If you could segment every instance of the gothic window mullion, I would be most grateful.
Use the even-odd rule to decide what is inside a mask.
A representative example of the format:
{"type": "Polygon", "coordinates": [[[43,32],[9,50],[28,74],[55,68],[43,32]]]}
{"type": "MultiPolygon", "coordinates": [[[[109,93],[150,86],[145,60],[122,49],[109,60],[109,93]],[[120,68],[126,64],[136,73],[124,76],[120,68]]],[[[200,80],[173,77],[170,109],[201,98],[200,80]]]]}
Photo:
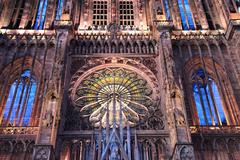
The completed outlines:
{"type": "Polygon", "coordinates": [[[6,103],[1,116],[1,121],[2,125],[4,125],[8,126],[9,124],[12,126],[27,126],[29,122],[31,115],[31,114],[36,93],[36,86],[37,88],[34,78],[31,77],[31,74],[29,70],[26,70],[20,75],[21,77],[15,80],[10,86],[6,103]],[[24,120],[24,124],[20,121],[24,120]]]}
{"type": "Polygon", "coordinates": [[[35,20],[34,29],[43,29],[44,22],[45,20],[46,12],[48,4],[48,0],[40,0],[39,3],[37,11],[37,14],[35,20]]]}
{"type": "Polygon", "coordinates": [[[238,12],[238,8],[236,4],[236,0],[231,0],[234,8],[236,12],[238,12]]]}
{"type": "Polygon", "coordinates": [[[183,29],[188,29],[189,27],[186,17],[184,11],[184,3],[183,5],[182,0],[178,0],[178,4],[180,13],[181,21],[183,29]]]}
{"type": "Polygon", "coordinates": [[[44,3],[44,0],[39,0],[39,2],[37,12],[37,16],[36,17],[34,29],[38,29],[39,27],[39,26],[41,19],[42,15],[41,17],[44,3]]]}
{"type": "Polygon", "coordinates": [[[227,3],[230,13],[237,13],[238,9],[237,11],[237,8],[235,0],[228,0],[227,3]]]}
{"type": "Polygon", "coordinates": [[[48,4],[48,0],[45,0],[43,4],[43,6],[41,14],[41,20],[39,24],[40,29],[43,29],[44,28],[44,24],[46,15],[46,12],[48,4]]]}
{"type": "Polygon", "coordinates": [[[190,29],[194,30],[195,29],[195,25],[193,16],[191,10],[190,5],[188,0],[178,0],[178,5],[180,13],[180,15],[182,23],[182,27],[184,30],[188,30],[190,29]]]}
{"type": "Polygon", "coordinates": [[[211,118],[212,122],[212,125],[216,125],[215,124],[214,114],[212,110],[210,101],[208,96],[208,92],[206,88],[207,86],[207,84],[204,84],[204,90],[207,102],[209,111],[210,113],[211,118]],[[206,86],[205,87],[205,85],[206,85],[206,86]]]}
{"type": "Polygon", "coordinates": [[[17,94],[19,85],[21,80],[19,79],[18,78],[17,83],[16,88],[15,88],[13,97],[9,110],[6,120],[6,124],[8,124],[10,120],[13,108],[17,94]]]}
{"type": "Polygon", "coordinates": [[[204,9],[206,17],[206,21],[207,19],[209,29],[215,29],[216,28],[216,24],[213,17],[209,4],[210,3],[206,0],[202,0],[203,9],[204,9]],[[212,28],[211,26],[212,24],[212,28]]]}
{"type": "Polygon", "coordinates": [[[22,6],[22,1],[24,0],[17,0],[19,1],[18,4],[17,9],[16,7],[16,12],[14,16],[14,19],[13,26],[15,26],[17,22],[17,17],[18,19],[19,12],[22,6]]]}
{"type": "Polygon", "coordinates": [[[187,23],[188,28],[190,28],[188,17],[186,8],[185,4],[185,0],[181,0],[182,2],[184,12],[184,16],[186,20],[186,25],[187,23]]]}
{"type": "Polygon", "coordinates": [[[169,20],[171,19],[171,17],[169,5],[169,1],[167,0],[161,0],[162,2],[162,3],[164,10],[163,9],[165,16],[166,14],[166,19],[169,20]]]}
{"type": "Polygon", "coordinates": [[[208,81],[207,81],[209,88],[210,94],[213,104],[216,116],[217,116],[217,120],[219,125],[222,125],[221,118],[220,120],[220,115],[217,109],[216,101],[215,100],[212,88],[212,84],[208,81]]]}
{"type": "Polygon", "coordinates": [[[206,112],[205,105],[203,99],[202,93],[200,88],[198,82],[196,83],[199,95],[202,109],[203,111],[204,116],[205,124],[208,125],[207,113],[206,112]]]}
{"type": "MultiPolygon", "coordinates": [[[[24,118],[26,114],[26,112],[29,106],[28,101],[29,103],[29,99],[31,95],[30,96],[32,84],[29,82],[27,85],[26,95],[24,101],[22,108],[22,113],[21,111],[19,123],[22,127],[24,121],[23,117],[24,118]]],[[[30,106],[35,106],[33,104],[30,106]]],[[[30,79],[29,81],[31,81],[30,79]]]]}
{"type": "Polygon", "coordinates": [[[21,103],[22,105],[22,100],[25,93],[24,93],[26,85],[26,83],[23,83],[23,87],[22,88],[19,102],[16,113],[14,117],[15,117],[14,120],[13,125],[15,126],[17,122],[16,123],[17,119],[18,115],[19,115],[19,111],[20,111],[22,107],[21,103]]]}
{"type": "Polygon", "coordinates": [[[56,16],[56,20],[60,20],[62,15],[63,6],[64,2],[64,0],[58,0],[57,7],[56,16]]]}
{"type": "Polygon", "coordinates": [[[192,79],[194,83],[193,82],[192,87],[194,98],[195,104],[197,109],[198,115],[200,121],[200,125],[205,125],[202,123],[203,121],[203,114],[205,119],[204,120],[207,121],[207,125],[214,125],[214,126],[218,125],[222,126],[224,124],[228,124],[228,122],[226,118],[223,106],[221,97],[217,85],[213,79],[209,76],[208,76],[207,72],[200,68],[197,72],[192,75],[192,79]],[[196,87],[198,87],[198,89],[196,92],[196,87]],[[199,96],[200,98],[196,97],[199,96]]]}

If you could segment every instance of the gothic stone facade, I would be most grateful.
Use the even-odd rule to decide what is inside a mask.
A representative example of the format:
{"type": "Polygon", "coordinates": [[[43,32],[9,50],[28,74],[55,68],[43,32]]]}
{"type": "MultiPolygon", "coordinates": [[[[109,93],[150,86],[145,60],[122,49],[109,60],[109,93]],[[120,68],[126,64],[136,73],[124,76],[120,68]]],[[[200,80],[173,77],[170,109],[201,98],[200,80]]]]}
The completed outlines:
{"type": "Polygon", "coordinates": [[[1,160],[19,160],[23,159],[46,160],[58,159],[63,160],[105,160],[118,160],[122,159],[151,160],[169,159],[184,160],[196,159],[215,160],[240,159],[240,111],[240,5],[238,0],[0,0],[0,156],[1,160]]]}

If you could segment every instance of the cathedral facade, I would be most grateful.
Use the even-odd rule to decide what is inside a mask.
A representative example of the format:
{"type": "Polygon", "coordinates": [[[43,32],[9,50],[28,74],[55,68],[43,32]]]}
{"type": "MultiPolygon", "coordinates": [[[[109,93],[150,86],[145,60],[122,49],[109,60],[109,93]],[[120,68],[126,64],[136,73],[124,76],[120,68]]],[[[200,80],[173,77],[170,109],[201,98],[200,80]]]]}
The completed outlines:
{"type": "Polygon", "coordinates": [[[240,19],[240,0],[234,0],[0,0],[0,160],[137,160],[240,160],[240,19]]]}

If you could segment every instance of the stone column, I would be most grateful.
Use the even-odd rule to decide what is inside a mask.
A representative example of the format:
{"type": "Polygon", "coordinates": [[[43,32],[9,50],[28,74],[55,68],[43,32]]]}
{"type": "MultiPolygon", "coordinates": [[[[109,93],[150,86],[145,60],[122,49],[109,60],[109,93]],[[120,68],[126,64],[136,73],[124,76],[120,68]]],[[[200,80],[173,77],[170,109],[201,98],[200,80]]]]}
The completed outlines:
{"type": "Polygon", "coordinates": [[[0,28],[5,27],[7,27],[9,24],[11,19],[10,19],[12,16],[15,3],[15,0],[11,0],[3,2],[4,3],[4,7],[2,11],[2,13],[0,19],[0,28]]]}
{"type": "Polygon", "coordinates": [[[53,64],[51,69],[51,72],[48,78],[47,77],[48,84],[45,90],[44,97],[44,102],[42,106],[41,117],[39,131],[37,140],[34,148],[34,152],[33,159],[43,158],[45,160],[50,160],[54,158],[54,153],[57,135],[59,124],[60,110],[63,98],[62,100],[57,97],[63,97],[63,88],[62,88],[64,81],[65,76],[63,71],[65,62],[64,61],[67,53],[66,50],[69,34],[69,30],[72,26],[72,24],[69,20],[69,23],[59,21],[55,23],[56,31],[56,43],[54,60],[52,62],[53,64]]]}
{"type": "MultiPolygon", "coordinates": [[[[162,92],[165,92],[163,96],[161,93],[161,101],[164,101],[166,108],[166,118],[170,136],[169,153],[173,154],[167,156],[176,156],[177,154],[182,155],[179,153],[186,154],[185,151],[188,150],[193,150],[191,143],[191,139],[189,129],[187,122],[185,106],[184,99],[184,94],[181,79],[179,73],[181,72],[177,70],[174,60],[173,54],[172,43],[169,30],[166,26],[163,28],[156,26],[158,29],[158,40],[159,38],[158,45],[159,55],[156,60],[160,67],[160,77],[159,81],[162,81],[163,88],[162,92]],[[183,149],[183,146],[187,146],[183,149]],[[181,149],[177,149],[180,147],[181,149]]],[[[193,154],[194,159],[194,153],[190,153],[193,154]]],[[[187,154],[183,156],[188,156],[187,154]]],[[[191,156],[193,155],[188,155],[191,156]]]]}

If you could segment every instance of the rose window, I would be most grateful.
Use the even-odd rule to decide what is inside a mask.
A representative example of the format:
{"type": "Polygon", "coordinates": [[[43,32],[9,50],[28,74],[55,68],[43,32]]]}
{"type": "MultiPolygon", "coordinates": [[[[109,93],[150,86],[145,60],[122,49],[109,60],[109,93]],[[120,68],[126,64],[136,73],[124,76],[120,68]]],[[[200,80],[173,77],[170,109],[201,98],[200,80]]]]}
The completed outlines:
{"type": "Polygon", "coordinates": [[[115,124],[116,128],[120,126],[124,127],[128,125],[133,126],[137,124],[149,115],[149,107],[153,106],[152,94],[152,90],[145,79],[140,75],[130,70],[124,68],[116,67],[108,67],[110,68],[101,69],[92,73],[88,74],[79,84],[76,90],[74,101],[75,105],[80,109],[81,116],[89,118],[89,122],[95,127],[99,127],[100,126],[105,128],[108,127],[112,128],[115,124]]]}

